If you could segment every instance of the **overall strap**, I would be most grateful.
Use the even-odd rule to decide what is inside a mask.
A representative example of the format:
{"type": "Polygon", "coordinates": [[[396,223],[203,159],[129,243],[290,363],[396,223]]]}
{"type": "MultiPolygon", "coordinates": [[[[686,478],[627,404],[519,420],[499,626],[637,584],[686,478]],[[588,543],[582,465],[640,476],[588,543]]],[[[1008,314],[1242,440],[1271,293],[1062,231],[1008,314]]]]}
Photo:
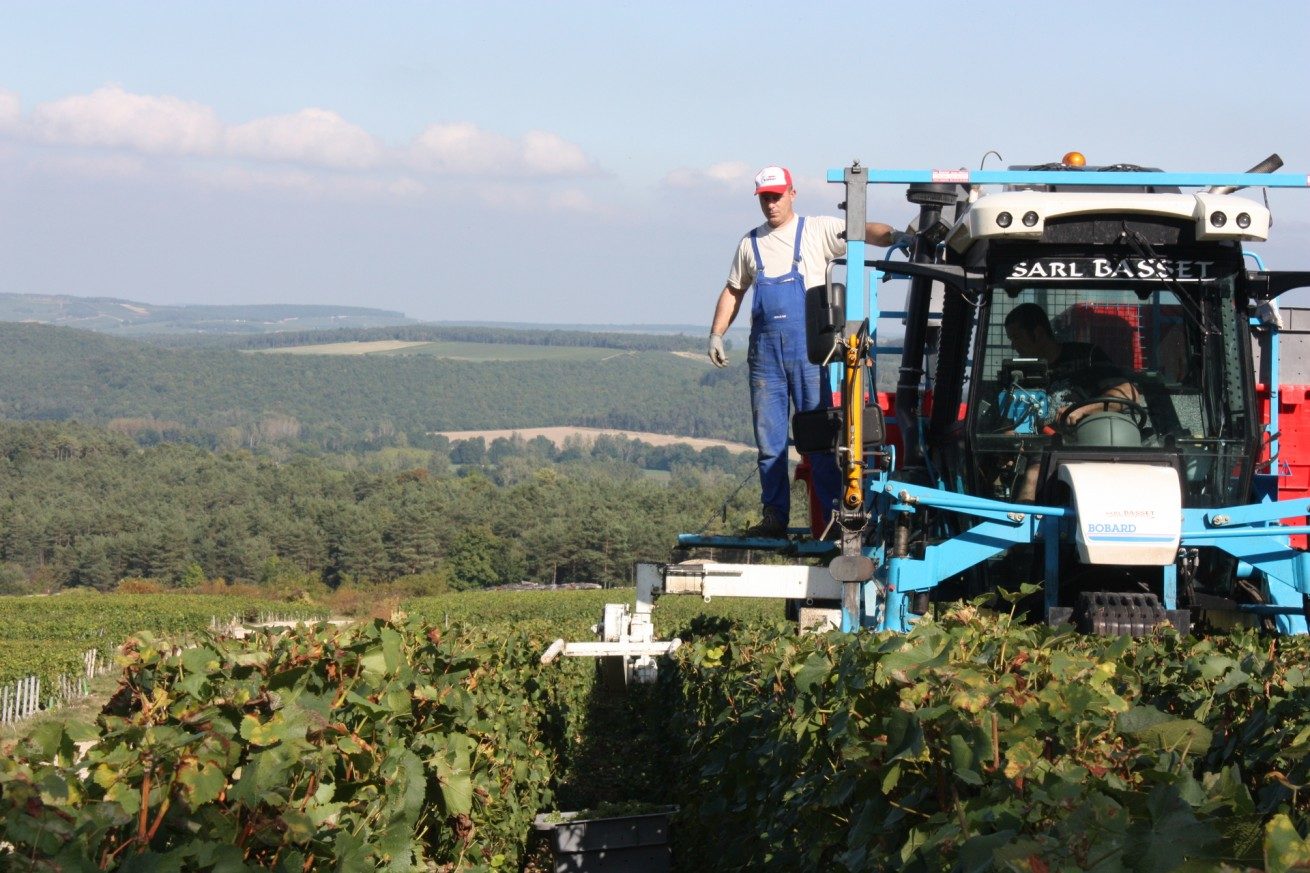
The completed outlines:
{"type": "Polygon", "coordinates": [[[750,231],[750,238],[755,260],[756,272],[756,277],[763,277],[765,274],[761,254],[758,246],[757,235],[757,228],[750,231]]]}

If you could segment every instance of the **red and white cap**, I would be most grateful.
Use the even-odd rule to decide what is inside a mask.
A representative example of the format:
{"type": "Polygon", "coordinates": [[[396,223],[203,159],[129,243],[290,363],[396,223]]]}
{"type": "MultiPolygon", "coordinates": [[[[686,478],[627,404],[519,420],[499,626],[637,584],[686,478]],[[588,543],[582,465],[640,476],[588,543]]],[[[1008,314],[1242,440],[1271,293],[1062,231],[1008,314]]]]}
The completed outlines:
{"type": "Polygon", "coordinates": [[[792,188],[792,178],[790,173],[786,168],[778,166],[769,166],[760,171],[755,177],[756,195],[767,193],[784,193],[792,188]]]}

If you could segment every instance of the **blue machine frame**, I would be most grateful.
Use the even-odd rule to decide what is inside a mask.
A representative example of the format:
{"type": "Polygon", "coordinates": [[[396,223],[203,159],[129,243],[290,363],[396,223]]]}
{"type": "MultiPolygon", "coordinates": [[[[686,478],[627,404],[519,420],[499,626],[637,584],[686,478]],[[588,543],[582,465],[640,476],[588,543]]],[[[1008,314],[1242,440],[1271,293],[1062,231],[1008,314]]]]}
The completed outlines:
{"type": "MultiPolygon", "coordinates": [[[[1047,582],[1045,593],[1047,609],[1058,603],[1059,554],[1059,544],[1070,539],[1077,519],[1073,508],[1002,502],[893,480],[889,471],[874,471],[865,478],[865,507],[875,520],[889,513],[913,513],[924,507],[947,509],[977,519],[977,523],[948,541],[926,547],[922,557],[885,557],[883,545],[865,546],[862,551],[878,566],[873,579],[855,584],[862,586],[858,615],[843,605],[842,628],[908,631],[915,617],[909,610],[910,595],[934,589],[939,583],[1015,546],[1042,544],[1047,582]]],[[[1310,514],[1310,500],[1271,501],[1267,496],[1262,503],[1221,508],[1184,509],[1180,547],[1219,549],[1238,559],[1238,576],[1262,576],[1268,587],[1271,603],[1244,605],[1246,611],[1272,616],[1282,633],[1307,633],[1303,596],[1310,594],[1310,553],[1291,548],[1289,536],[1310,532],[1310,526],[1279,526],[1281,520],[1310,514]]],[[[1203,174],[1126,171],[1122,172],[879,170],[856,166],[828,171],[827,181],[846,185],[848,265],[867,264],[863,233],[867,185],[929,183],[1074,186],[1143,185],[1187,187],[1217,186],[1310,188],[1310,177],[1294,174],[1203,174]]],[[[877,297],[870,291],[883,275],[873,268],[846,269],[847,321],[869,321],[872,331],[882,315],[877,297]]],[[[1271,390],[1276,391],[1278,380],[1278,341],[1276,328],[1262,333],[1271,390]]],[[[1163,606],[1177,608],[1177,567],[1164,566],[1163,606]]],[[[1276,478],[1278,445],[1275,424],[1270,434],[1271,472],[1258,476],[1276,478]]],[[[1277,394],[1271,398],[1272,415],[1277,415],[1277,394]]],[[[1277,491],[1265,480],[1264,493],[1277,491]]]]}

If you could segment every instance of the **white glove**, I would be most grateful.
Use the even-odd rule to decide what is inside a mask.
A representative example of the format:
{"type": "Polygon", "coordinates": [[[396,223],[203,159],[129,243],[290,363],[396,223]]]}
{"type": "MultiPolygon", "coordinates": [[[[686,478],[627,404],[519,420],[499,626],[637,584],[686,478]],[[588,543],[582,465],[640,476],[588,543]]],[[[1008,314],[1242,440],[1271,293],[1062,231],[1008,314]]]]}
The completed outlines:
{"type": "Polygon", "coordinates": [[[711,362],[717,367],[722,368],[728,366],[728,359],[724,348],[722,335],[711,333],[709,337],[708,346],[708,356],[711,362]]]}
{"type": "Polygon", "coordinates": [[[1257,308],[1257,314],[1260,318],[1262,323],[1273,326],[1280,330],[1284,329],[1285,325],[1275,301],[1269,300],[1259,304],[1257,308]]]}

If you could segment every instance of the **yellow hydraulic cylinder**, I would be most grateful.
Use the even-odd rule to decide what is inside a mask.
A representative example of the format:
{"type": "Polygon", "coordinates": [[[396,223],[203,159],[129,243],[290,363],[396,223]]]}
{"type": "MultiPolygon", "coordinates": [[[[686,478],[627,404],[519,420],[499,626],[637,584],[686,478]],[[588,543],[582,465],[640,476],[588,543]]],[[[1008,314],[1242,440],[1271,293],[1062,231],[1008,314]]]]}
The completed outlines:
{"type": "Polygon", "coordinates": [[[864,404],[863,365],[863,345],[860,335],[854,334],[847,339],[843,393],[843,404],[845,412],[844,457],[843,469],[845,481],[843,504],[849,510],[859,509],[863,503],[863,412],[864,404]]]}

